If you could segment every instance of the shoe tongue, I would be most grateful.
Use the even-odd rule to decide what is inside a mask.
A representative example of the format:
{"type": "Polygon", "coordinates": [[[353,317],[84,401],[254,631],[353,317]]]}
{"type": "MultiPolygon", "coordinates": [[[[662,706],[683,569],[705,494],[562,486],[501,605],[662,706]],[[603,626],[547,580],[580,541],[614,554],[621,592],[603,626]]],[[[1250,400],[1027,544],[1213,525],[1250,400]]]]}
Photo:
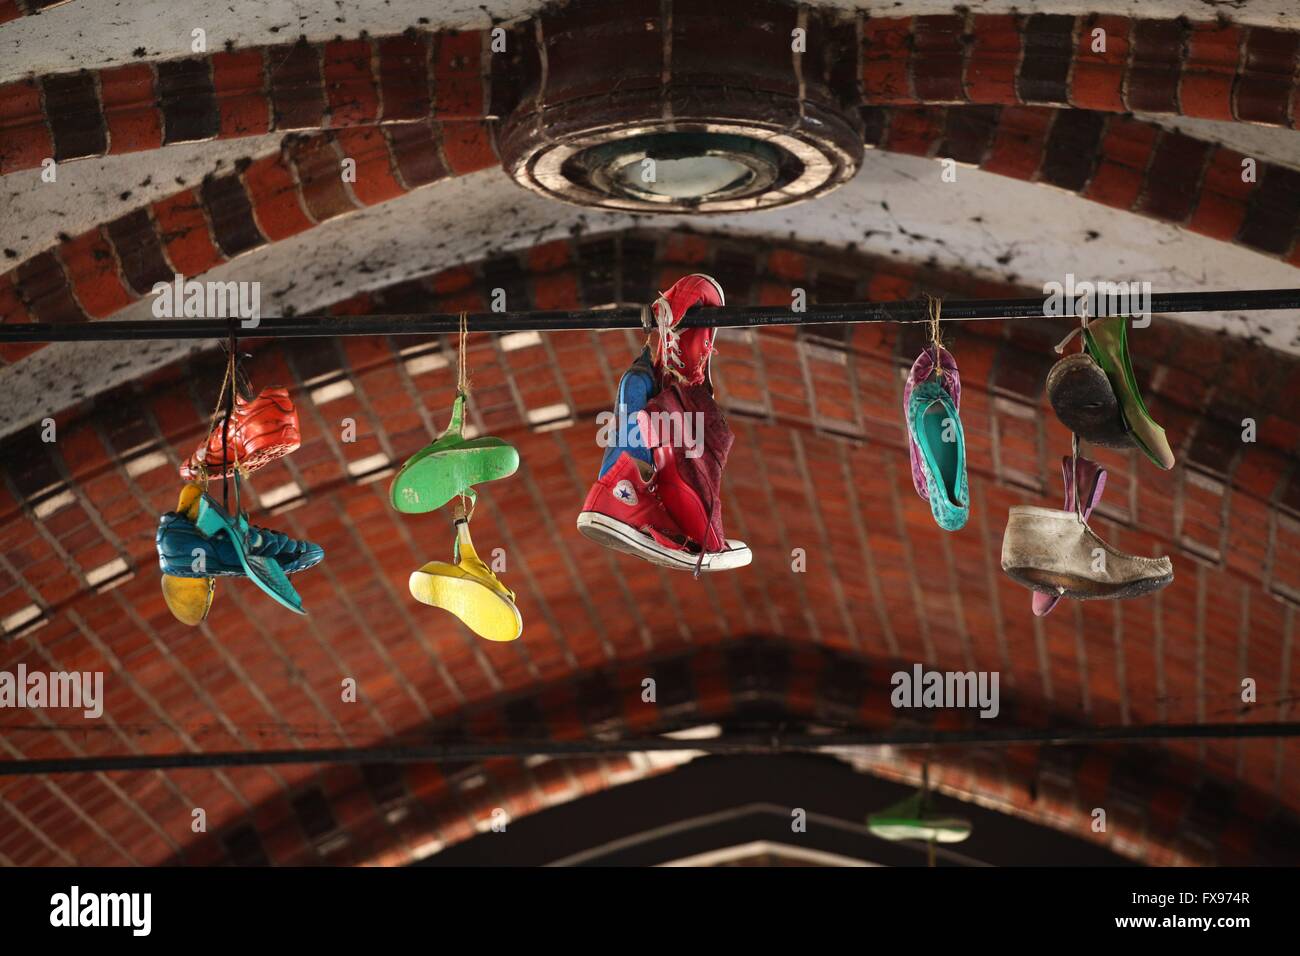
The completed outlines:
{"type": "Polygon", "coordinates": [[[1074,512],[1078,508],[1076,495],[1082,494],[1082,511],[1086,519],[1101,500],[1106,480],[1106,471],[1096,462],[1081,456],[1075,459],[1073,469],[1070,456],[1063,456],[1062,461],[1062,472],[1065,488],[1065,499],[1064,510],[1074,512]]]}
{"type": "MultiPolygon", "coordinates": [[[[1081,492],[1086,496],[1083,501],[1083,515],[1086,520],[1101,500],[1106,480],[1106,470],[1090,459],[1080,456],[1075,459],[1073,469],[1071,456],[1062,456],[1062,473],[1065,489],[1063,510],[1076,515],[1076,493],[1081,492]],[[1076,487],[1075,477],[1079,478],[1076,487]]],[[[1062,596],[1035,592],[1032,596],[1033,613],[1037,616],[1046,616],[1059,602],[1062,596]]]]}

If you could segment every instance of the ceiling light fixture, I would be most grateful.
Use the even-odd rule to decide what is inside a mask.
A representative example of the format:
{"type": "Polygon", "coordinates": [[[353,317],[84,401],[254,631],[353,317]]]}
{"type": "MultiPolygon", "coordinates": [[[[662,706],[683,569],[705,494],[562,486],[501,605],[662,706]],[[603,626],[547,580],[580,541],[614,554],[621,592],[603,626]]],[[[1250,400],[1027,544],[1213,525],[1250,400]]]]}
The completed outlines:
{"type": "Polygon", "coordinates": [[[724,213],[765,209],[815,197],[843,184],[855,174],[863,157],[863,131],[855,102],[856,35],[852,19],[779,4],[756,6],[743,0],[719,0],[707,5],[673,2],[661,6],[659,17],[620,16],[606,4],[577,0],[562,11],[541,14],[534,31],[517,37],[511,100],[497,104],[503,119],[497,142],[504,169],[522,186],[543,195],[579,205],[631,212],[724,213]],[[802,34],[817,40],[805,49],[795,40],[802,34]]]}

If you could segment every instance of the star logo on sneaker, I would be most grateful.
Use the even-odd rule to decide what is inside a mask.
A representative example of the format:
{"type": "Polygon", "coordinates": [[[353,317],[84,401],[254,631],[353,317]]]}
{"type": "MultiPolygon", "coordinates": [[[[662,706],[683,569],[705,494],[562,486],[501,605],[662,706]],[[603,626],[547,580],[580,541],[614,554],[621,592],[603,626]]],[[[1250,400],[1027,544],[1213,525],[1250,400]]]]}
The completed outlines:
{"type": "Polygon", "coordinates": [[[613,490],[614,497],[623,503],[629,506],[636,506],[638,503],[638,498],[635,490],[631,482],[626,479],[622,479],[616,484],[613,490]]]}

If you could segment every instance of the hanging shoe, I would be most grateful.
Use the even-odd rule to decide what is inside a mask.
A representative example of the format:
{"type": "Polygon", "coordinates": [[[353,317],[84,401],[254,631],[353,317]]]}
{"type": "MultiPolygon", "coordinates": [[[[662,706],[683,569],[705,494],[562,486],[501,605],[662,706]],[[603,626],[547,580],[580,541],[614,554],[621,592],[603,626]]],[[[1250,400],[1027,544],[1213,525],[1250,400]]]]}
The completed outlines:
{"type": "Polygon", "coordinates": [[[169,610],[177,620],[189,626],[197,626],[205,620],[211,608],[215,595],[215,580],[211,578],[188,578],[169,575],[163,575],[161,579],[161,588],[165,602],[169,610]]]}
{"type": "Polygon", "coordinates": [[[1086,351],[1103,370],[1114,389],[1126,428],[1134,443],[1160,468],[1168,470],[1174,466],[1175,458],[1164,431],[1150,416],[1139,391],[1127,339],[1128,318],[1124,316],[1113,316],[1089,322],[1083,329],[1086,351]]]}
{"type": "Polygon", "coordinates": [[[664,381],[675,380],[687,385],[698,385],[709,381],[709,359],[714,350],[714,328],[677,329],[681,321],[690,309],[698,305],[716,307],[726,305],[721,285],[709,275],[693,274],[678,280],[652,304],[659,339],[654,362],[664,381]]]}
{"type": "Polygon", "coordinates": [[[892,841],[916,840],[939,843],[954,843],[966,840],[970,835],[972,827],[969,821],[963,818],[946,816],[929,809],[923,793],[917,793],[886,809],[867,816],[868,830],[875,836],[892,841]]]}
{"type": "MultiPolygon", "coordinates": [[[[1107,474],[1106,470],[1088,458],[1064,456],[1062,460],[1062,470],[1065,492],[1064,510],[1074,514],[1081,502],[1083,519],[1087,520],[1101,499],[1104,490],[1107,474]],[[1081,501],[1076,501],[1076,494],[1081,495],[1081,501]]],[[[1031,596],[1032,610],[1035,616],[1045,616],[1052,611],[1061,598],[1058,593],[1045,593],[1036,590],[1031,596]]]]}
{"type": "Polygon", "coordinates": [[[1089,353],[1082,352],[1069,355],[1057,361],[1048,374],[1046,388],[1049,400],[1060,422],[1086,442],[1109,448],[1131,448],[1134,443],[1125,425],[1119,401],[1108,377],[1089,353]]]}
{"type": "Polygon", "coordinates": [[[577,529],[586,537],[606,547],[641,558],[661,567],[690,571],[699,566],[701,571],[727,570],[741,565],[725,553],[703,554],[671,517],[658,497],[652,478],[652,468],[624,453],[606,473],[591,487],[577,520],[577,529]]]}
{"type": "Polygon", "coordinates": [[[734,438],[707,385],[685,386],[671,384],[652,399],[637,417],[641,434],[650,447],[655,462],[654,489],[671,518],[702,551],[698,564],[701,571],[705,561],[716,571],[748,566],[753,554],[744,542],[726,538],[722,524],[721,479],[734,438]]]}
{"type": "MultiPolygon", "coordinates": [[[[215,597],[215,580],[211,578],[199,578],[187,576],[175,576],[167,573],[167,566],[163,559],[163,543],[161,529],[156,539],[163,571],[161,587],[165,602],[176,619],[189,626],[196,626],[206,619],[215,597]]],[[[197,485],[187,482],[180,493],[176,514],[191,522],[197,519],[198,502],[203,490],[197,485]]]]}
{"type": "Polygon", "coordinates": [[[436,440],[410,457],[394,477],[390,485],[390,502],[396,511],[411,514],[426,513],[442,507],[474,485],[511,476],[519,467],[518,451],[500,438],[488,436],[467,440],[463,434],[465,393],[458,393],[454,403],[449,424],[436,440]]]}
{"type": "MultiPolygon", "coordinates": [[[[244,576],[245,572],[234,545],[226,534],[219,534],[209,537],[201,534],[193,521],[180,513],[168,513],[161,516],[156,536],[156,544],[161,568],[165,576],[191,579],[244,576]]],[[[308,541],[292,539],[281,533],[250,526],[247,549],[254,557],[276,561],[287,576],[315,566],[323,559],[324,553],[320,546],[308,541]]]]}
{"type": "Polygon", "coordinates": [[[453,564],[430,562],[411,574],[408,584],[412,596],[421,603],[444,609],[456,616],[477,635],[493,642],[506,642],[516,640],[522,633],[522,619],[514,600],[515,594],[503,585],[490,568],[478,557],[470,537],[468,518],[461,516],[456,519],[456,541],[453,554],[453,564]]]}
{"type": "Polygon", "coordinates": [[[937,374],[933,347],[922,352],[913,365],[904,388],[904,410],[909,436],[909,451],[913,483],[918,494],[929,502],[935,522],[946,531],[957,531],[965,525],[969,516],[969,495],[963,430],[959,414],[960,394],[960,379],[955,360],[946,348],[938,346],[939,359],[937,374]]]}
{"type": "Polygon", "coordinates": [[[624,373],[620,380],[614,412],[615,424],[620,433],[606,448],[599,471],[598,477],[602,476],[613,467],[624,452],[647,465],[653,465],[651,454],[640,432],[637,416],[657,390],[653,361],[648,347],[643,349],[633,364],[624,373]]]}
{"type": "Polygon", "coordinates": [[[1083,600],[1129,598],[1159,590],[1171,583],[1174,574],[1169,557],[1150,558],[1124,554],[1109,546],[1096,535],[1076,511],[1062,511],[1034,506],[1012,506],[1003,538],[1001,563],[1004,571],[1020,584],[1044,594],[1083,600]]]}
{"type": "Polygon", "coordinates": [[[224,535],[232,546],[237,560],[244,572],[258,587],[280,604],[298,614],[305,614],[300,597],[288,580],[285,570],[275,558],[259,556],[254,550],[262,540],[250,528],[246,516],[237,506],[235,516],[230,515],[207,493],[200,497],[195,528],[209,539],[224,535]]]}
{"type": "Polygon", "coordinates": [[[725,538],[721,533],[720,504],[711,522],[709,511],[703,500],[683,475],[678,466],[677,449],[662,446],[655,449],[655,488],[661,501],[671,517],[683,516],[685,521],[678,526],[685,530],[689,525],[688,537],[702,548],[702,552],[691,562],[690,567],[702,571],[716,571],[729,570],[747,566],[752,562],[752,551],[742,540],[725,538]]]}
{"type": "Polygon", "coordinates": [[[247,402],[237,395],[226,439],[227,461],[222,460],[222,442],[223,418],[218,418],[216,426],[206,440],[179,468],[180,476],[185,481],[231,476],[236,464],[247,474],[300,448],[301,438],[298,415],[287,388],[265,388],[254,400],[247,402]]]}

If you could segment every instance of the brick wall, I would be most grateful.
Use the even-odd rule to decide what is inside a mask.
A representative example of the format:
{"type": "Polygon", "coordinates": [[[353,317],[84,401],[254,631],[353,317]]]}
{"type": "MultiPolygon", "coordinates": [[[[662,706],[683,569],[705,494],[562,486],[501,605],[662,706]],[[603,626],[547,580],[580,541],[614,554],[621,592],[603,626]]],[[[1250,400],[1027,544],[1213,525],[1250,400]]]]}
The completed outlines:
{"type": "MultiPolygon", "coordinates": [[[[177,463],[201,438],[222,372],[212,356],[173,366],[58,417],[58,442],[45,445],[31,429],[0,449],[0,618],[34,606],[43,624],[0,644],[0,668],[104,669],[107,716],[90,730],[61,712],[27,712],[1,744],[9,758],[381,743],[438,721],[479,725],[511,700],[642,659],[703,654],[749,635],[774,635],[792,656],[838,654],[870,666],[899,659],[947,669],[998,669],[1019,713],[1081,724],[1287,719],[1299,590],[1300,482],[1294,360],[1160,318],[1134,337],[1139,379],[1181,462],[1162,474],[1131,453],[1100,453],[1111,475],[1098,532],[1133,553],[1171,553],[1177,569],[1174,585],[1148,600],[1063,606],[1045,620],[1031,618],[1028,594],[999,572],[996,559],[1007,506],[1058,500],[1058,459],[1070,446],[1041,393],[1060,323],[968,323],[947,332],[961,367],[973,504],[971,525],[954,536],[938,531],[911,488],[901,421],[901,372],[922,344],[919,329],[861,325],[842,338],[791,328],[722,335],[715,376],[737,440],[725,482],[727,531],[755,549],[751,568],[694,582],[591,545],[572,526],[599,459],[592,431],[637,343],[633,333],[554,333],[520,347],[486,335],[471,338],[472,423],[517,443],[524,463],[517,477],[485,488],[474,526],[479,546],[504,548],[526,628],[521,642],[491,646],[405,594],[409,570],[450,552],[449,525],[438,515],[404,518],[387,507],[382,470],[351,475],[349,462],[404,459],[441,427],[455,387],[447,340],[310,340],[257,347],[248,369],[255,384],[288,383],[301,410],[303,448],[253,476],[253,520],[325,545],[327,561],[296,579],[311,617],[275,612],[243,581],[223,581],[209,623],[189,630],[170,618],[158,589],[152,538],[157,514],[175,505],[177,463]],[[570,427],[532,428],[529,410],[567,404],[570,427]],[[92,573],[120,557],[130,570],[97,594],[92,573]],[[1241,677],[1259,681],[1259,704],[1240,705],[1241,677]],[[359,703],[339,702],[341,677],[358,678],[359,703]],[[1258,443],[1240,443],[1240,417],[1257,418],[1258,443]],[[790,573],[792,548],[807,550],[810,574],[790,573]],[[353,391],[315,392],[343,372],[353,391]],[[269,516],[257,499],[275,493],[283,510],[269,516]],[[342,419],[355,420],[357,442],[340,441],[342,419]]],[[[274,768],[15,778],[0,781],[0,855],[15,863],[106,863],[311,858],[342,829],[351,835],[350,860],[401,860],[415,837],[389,842],[392,826],[348,769],[274,768]],[[206,808],[213,839],[196,841],[188,824],[193,806],[206,808]]],[[[642,299],[686,271],[715,272],[735,303],[789,301],[791,286],[806,285],[813,300],[1015,293],[974,279],[812,247],[734,241],[701,233],[640,231],[559,242],[420,279],[335,305],[472,309],[503,282],[538,308],[642,299]]],[[[1254,825],[1274,827],[1297,811],[1296,745],[1288,741],[1233,740],[1169,744],[1162,764],[1135,759],[1121,772],[1088,753],[1075,770],[1043,769],[1051,752],[1026,754],[1016,784],[952,763],[952,784],[1073,829],[1092,798],[1060,777],[1134,796],[1121,850],[1151,861],[1265,860],[1254,825]],[[1210,814],[1224,789],[1236,792],[1241,819],[1210,814]]],[[[621,780],[617,760],[525,772],[513,764],[523,809],[557,795],[621,780]]],[[[407,768],[406,781],[443,841],[471,833],[463,796],[444,806],[449,770],[407,768]]],[[[824,665],[791,664],[786,699],[797,714],[858,698],[818,684],[824,665]]],[[[660,701],[668,717],[713,712],[698,682],[666,680],[660,701]]],[[[572,736],[590,729],[592,717],[563,721],[541,702],[547,726],[572,736]]],[[[869,693],[847,707],[875,727],[883,700],[869,693]]],[[[760,687],[769,678],[757,663],[728,677],[760,687]]],[[[643,731],[654,715],[622,711],[627,726],[643,731]]]]}

